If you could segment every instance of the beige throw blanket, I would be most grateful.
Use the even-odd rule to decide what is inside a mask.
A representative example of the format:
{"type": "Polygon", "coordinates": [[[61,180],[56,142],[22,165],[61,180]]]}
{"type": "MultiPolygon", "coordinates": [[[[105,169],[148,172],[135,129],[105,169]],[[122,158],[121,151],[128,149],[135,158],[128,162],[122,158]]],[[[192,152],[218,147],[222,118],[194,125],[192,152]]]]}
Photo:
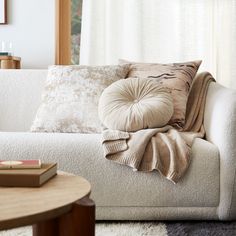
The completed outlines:
{"type": "Polygon", "coordinates": [[[208,86],[214,80],[210,73],[204,72],[198,75],[197,75],[193,82],[191,91],[188,100],[186,114],[186,124],[182,130],[178,130],[169,125],[161,128],[149,129],[145,129],[135,132],[121,132],[123,131],[105,129],[102,133],[102,140],[105,157],[110,160],[132,167],[134,170],[143,171],[148,171],[157,170],[168,179],[175,183],[181,178],[189,166],[190,160],[190,153],[192,144],[195,138],[198,137],[203,138],[205,133],[203,126],[203,120],[205,103],[208,86]]]}

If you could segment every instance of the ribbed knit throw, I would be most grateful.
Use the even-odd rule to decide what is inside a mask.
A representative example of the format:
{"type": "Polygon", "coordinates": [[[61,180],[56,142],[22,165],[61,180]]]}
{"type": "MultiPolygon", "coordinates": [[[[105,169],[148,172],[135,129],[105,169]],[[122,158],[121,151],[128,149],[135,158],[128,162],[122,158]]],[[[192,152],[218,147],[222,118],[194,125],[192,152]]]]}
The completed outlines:
{"type": "Polygon", "coordinates": [[[207,92],[210,82],[215,81],[211,74],[207,72],[204,72],[197,75],[193,82],[190,94],[189,94],[187,106],[185,127],[181,130],[178,130],[169,125],[161,128],[149,129],[145,129],[134,132],[125,132],[116,130],[104,129],[102,133],[102,141],[105,157],[109,160],[132,167],[135,171],[148,171],[158,170],[160,174],[161,174],[174,183],[177,183],[184,174],[190,163],[190,154],[192,143],[196,137],[203,138],[205,134],[203,123],[204,111],[207,92]]]}

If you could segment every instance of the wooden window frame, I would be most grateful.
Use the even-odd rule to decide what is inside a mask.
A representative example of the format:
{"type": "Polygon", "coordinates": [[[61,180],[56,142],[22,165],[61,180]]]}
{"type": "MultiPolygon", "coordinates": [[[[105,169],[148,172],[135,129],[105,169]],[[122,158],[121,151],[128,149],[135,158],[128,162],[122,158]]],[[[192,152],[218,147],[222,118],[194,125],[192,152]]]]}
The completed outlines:
{"type": "Polygon", "coordinates": [[[71,0],[55,0],[56,2],[56,49],[55,64],[60,65],[67,65],[71,64],[71,0]]]}

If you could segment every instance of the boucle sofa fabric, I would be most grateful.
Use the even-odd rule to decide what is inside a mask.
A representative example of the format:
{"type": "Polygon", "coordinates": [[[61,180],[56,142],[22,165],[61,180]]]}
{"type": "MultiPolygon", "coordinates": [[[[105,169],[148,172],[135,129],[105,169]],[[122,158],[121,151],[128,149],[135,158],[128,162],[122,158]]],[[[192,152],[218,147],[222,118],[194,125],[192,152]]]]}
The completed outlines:
{"type": "Polygon", "coordinates": [[[191,153],[191,164],[184,178],[176,185],[174,185],[163,177],[155,173],[133,172],[127,167],[123,167],[107,160],[102,155],[101,134],[77,134],[49,133],[28,133],[0,132],[0,154],[2,159],[29,159],[33,156],[39,158],[43,161],[54,162],[58,162],[58,169],[80,175],[89,180],[92,186],[91,198],[95,200],[97,207],[152,207],[214,207],[218,206],[219,200],[219,154],[217,147],[206,141],[201,139],[196,139],[193,145],[191,153]]]}
{"type": "Polygon", "coordinates": [[[136,78],[128,78],[130,79],[125,79],[115,82],[105,89],[102,94],[99,101],[98,110],[99,117],[102,123],[109,129],[125,131],[135,131],[148,128],[162,127],[168,123],[173,113],[173,100],[169,90],[159,85],[159,86],[152,80],[136,78]]]}
{"type": "Polygon", "coordinates": [[[41,96],[45,81],[46,80],[48,71],[46,70],[40,70],[23,69],[19,70],[0,70],[0,110],[5,112],[1,112],[0,119],[0,131],[29,131],[30,127],[31,126],[38,108],[41,102],[41,96]]]}
{"type": "MultiPolygon", "coordinates": [[[[182,220],[180,221],[187,220],[210,220],[208,219],[214,220],[218,220],[217,211],[217,207],[102,207],[96,206],[96,218],[106,220],[115,220],[119,219],[126,220],[159,220],[182,220]],[[142,215],[142,219],[140,219],[140,215],[142,215]]],[[[182,236],[181,234],[177,236],[182,236]]]]}
{"type": "Polygon", "coordinates": [[[120,79],[124,79],[128,72],[129,65],[99,66],[75,66],[50,66],[45,87],[42,96],[42,102],[38,110],[34,121],[31,128],[31,132],[69,132],[74,133],[78,132],[83,133],[99,133],[101,130],[101,125],[98,116],[97,108],[100,95],[105,88],[114,82],[120,79]]]}
{"type": "Polygon", "coordinates": [[[218,84],[212,84],[209,89],[207,97],[206,106],[204,117],[204,125],[206,132],[206,139],[217,146],[219,148],[220,156],[220,190],[221,188],[220,197],[220,203],[217,212],[221,220],[236,219],[236,91],[225,88],[218,84]]]}
{"type": "Polygon", "coordinates": [[[171,92],[173,98],[174,108],[174,112],[169,124],[173,126],[179,127],[183,127],[185,119],[185,113],[187,100],[193,79],[195,76],[202,61],[197,61],[178,63],[167,64],[149,63],[145,63],[129,62],[125,60],[120,60],[120,64],[127,63],[131,63],[129,73],[126,77],[136,77],[141,78],[152,79],[157,82],[162,84],[162,86],[169,88],[171,92]]]}
{"type": "Polygon", "coordinates": [[[55,161],[59,163],[59,168],[85,177],[92,183],[92,198],[98,202],[96,210],[97,219],[103,220],[133,220],[159,220],[163,219],[170,220],[196,219],[223,220],[236,219],[236,185],[235,181],[236,161],[236,147],[235,143],[236,137],[236,110],[236,96],[235,91],[225,88],[216,83],[211,83],[208,91],[204,116],[204,126],[206,130],[206,140],[195,139],[191,149],[191,163],[185,177],[176,186],[170,183],[155,173],[132,172],[128,167],[118,165],[112,162],[106,161],[102,155],[101,136],[97,134],[22,133],[29,130],[40,102],[45,79],[47,74],[47,70],[34,70],[23,69],[19,70],[0,70],[0,108],[1,112],[0,121],[0,154],[3,159],[14,159],[38,157],[45,161],[55,161]],[[144,187],[144,192],[140,190],[144,187]],[[126,206],[121,205],[126,202],[126,206]]]}

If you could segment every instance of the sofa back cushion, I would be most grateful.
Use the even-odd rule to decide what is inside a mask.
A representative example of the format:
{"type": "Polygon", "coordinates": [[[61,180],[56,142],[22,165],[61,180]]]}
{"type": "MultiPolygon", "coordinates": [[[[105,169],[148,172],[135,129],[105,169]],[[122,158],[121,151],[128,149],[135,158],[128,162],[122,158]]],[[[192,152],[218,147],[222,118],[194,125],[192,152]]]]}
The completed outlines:
{"type": "Polygon", "coordinates": [[[31,132],[52,132],[75,133],[101,133],[101,124],[98,115],[98,104],[99,98],[104,89],[114,82],[125,78],[129,70],[129,65],[116,65],[94,66],[73,65],[67,66],[53,66],[49,67],[48,75],[44,90],[42,94],[42,102],[38,110],[34,121],[31,127],[31,132]]]}
{"type": "Polygon", "coordinates": [[[131,63],[130,69],[128,77],[135,77],[147,79],[151,79],[157,82],[162,84],[162,86],[168,88],[171,92],[173,98],[174,108],[174,112],[170,121],[169,120],[169,124],[174,126],[178,128],[182,128],[185,122],[185,118],[186,106],[189,93],[193,79],[195,76],[202,61],[195,61],[179,63],[164,64],[154,63],[141,63],[131,62],[123,60],[119,60],[121,64],[126,63],[131,63]]]}
{"type": "Polygon", "coordinates": [[[29,131],[31,125],[41,100],[41,95],[42,91],[47,75],[47,70],[36,70],[22,69],[20,70],[0,70],[0,131],[29,131]]]}

